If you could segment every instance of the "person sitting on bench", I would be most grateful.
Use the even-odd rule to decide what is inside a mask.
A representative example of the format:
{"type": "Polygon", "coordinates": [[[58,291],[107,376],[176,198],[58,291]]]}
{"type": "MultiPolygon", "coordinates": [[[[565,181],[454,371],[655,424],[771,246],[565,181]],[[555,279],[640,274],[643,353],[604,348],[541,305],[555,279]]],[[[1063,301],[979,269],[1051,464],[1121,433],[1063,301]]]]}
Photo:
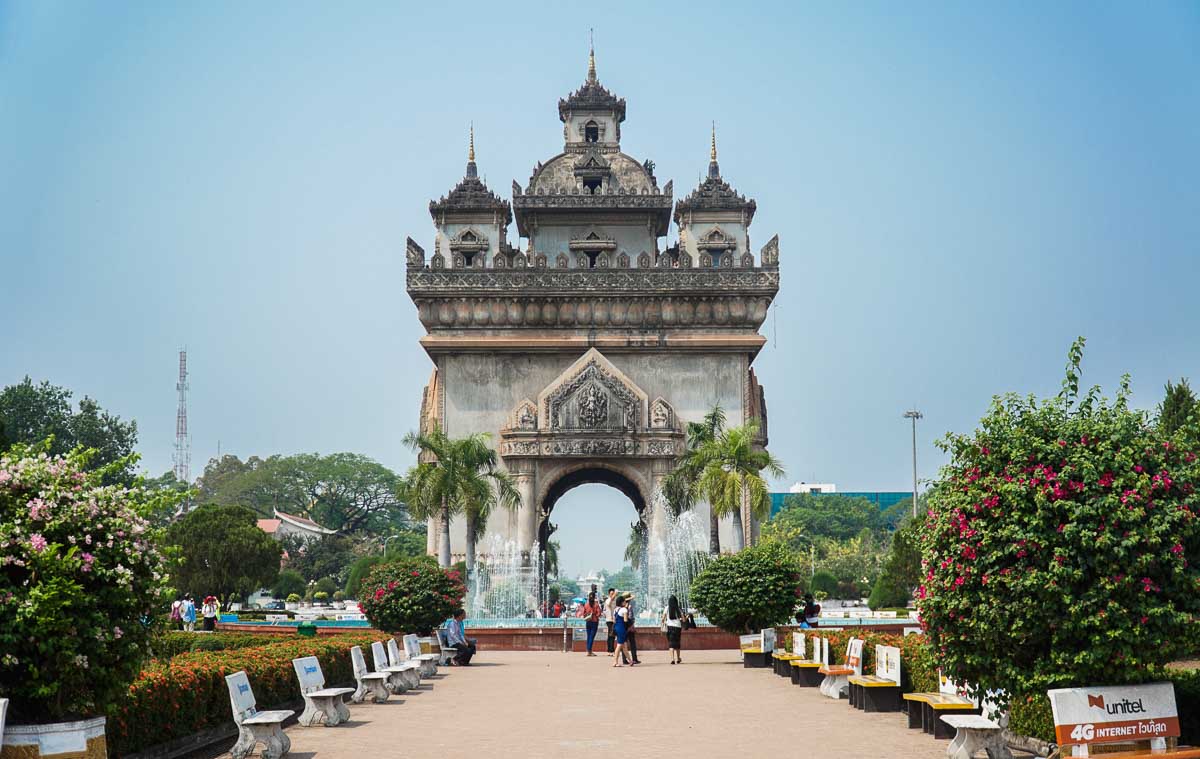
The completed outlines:
{"type": "Polygon", "coordinates": [[[462,666],[468,666],[471,659],[476,652],[476,639],[468,640],[465,636],[464,622],[465,618],[465,611],[461,608],[457,608],[453,613],[453,617],[446,622],[445,628],[448,645],[454,647],[456,651],[453,663],[462,666]]]}

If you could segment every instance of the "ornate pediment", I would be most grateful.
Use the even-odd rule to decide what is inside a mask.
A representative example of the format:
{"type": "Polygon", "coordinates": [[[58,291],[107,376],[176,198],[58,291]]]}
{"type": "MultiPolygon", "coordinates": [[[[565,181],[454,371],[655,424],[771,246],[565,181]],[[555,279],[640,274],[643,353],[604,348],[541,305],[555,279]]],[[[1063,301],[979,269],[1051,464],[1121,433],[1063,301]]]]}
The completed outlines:
{"type": "Polygon", "coordinates": [[[641,429],[646,425],[648,396],[597,350],[592,348],[543,391],[538,397],[539,428],[545,430],[581,430],[588,431],[641,429]]]}

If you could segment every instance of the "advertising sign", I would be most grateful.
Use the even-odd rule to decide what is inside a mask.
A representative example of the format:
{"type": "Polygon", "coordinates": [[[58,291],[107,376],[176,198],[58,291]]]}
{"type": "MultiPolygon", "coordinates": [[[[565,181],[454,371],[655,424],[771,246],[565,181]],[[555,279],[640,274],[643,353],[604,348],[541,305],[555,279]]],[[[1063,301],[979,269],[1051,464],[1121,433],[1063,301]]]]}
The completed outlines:
{"type": "Polygon", "coordinates": [[[792,653],[802,658],[806,656],[806,643],[805,634],[798,632],[792,632],[792,653]]]}
{"type": "Polygon", "coordinates": [[[1048,695],[1051,702],[1057,741],[1060,745],[1069,745],[1155,739],[1180,736],[1180,728],[1173,684],[1168,682],[1134,686],[1113,686],[1049,690],[1048,695]]]}
{"type": "Polygon", "coordinates": [[[762,639],[761,634],[754,634],[752,635],[742,635],[739,639],[739,646],[742,652],[750,649],[762,651],[762,639]]]}
{"type": "Polygon", "coordinates": [[[776,639],[776,632],[774,628],[766,628],[761,631],[762,647],[763,652],[769,653],[774,651],[776,639]]]}

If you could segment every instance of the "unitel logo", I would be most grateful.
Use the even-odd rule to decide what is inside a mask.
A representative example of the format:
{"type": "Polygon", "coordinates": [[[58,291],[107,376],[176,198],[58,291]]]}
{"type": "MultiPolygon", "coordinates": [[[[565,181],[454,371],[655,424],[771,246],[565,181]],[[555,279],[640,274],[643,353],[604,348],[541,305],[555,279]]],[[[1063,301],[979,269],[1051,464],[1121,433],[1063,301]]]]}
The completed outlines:
{"type": "Polygon", "coordinates": [[[1117,702],[1106,704],[1103,695],[1095,695],[1087,694],[1088,706],[1100,708],[1110,715],[1141,713],[1145,713],[1145,708],[1141,699],[1134,700],[1124,699],[1117,702]]]}

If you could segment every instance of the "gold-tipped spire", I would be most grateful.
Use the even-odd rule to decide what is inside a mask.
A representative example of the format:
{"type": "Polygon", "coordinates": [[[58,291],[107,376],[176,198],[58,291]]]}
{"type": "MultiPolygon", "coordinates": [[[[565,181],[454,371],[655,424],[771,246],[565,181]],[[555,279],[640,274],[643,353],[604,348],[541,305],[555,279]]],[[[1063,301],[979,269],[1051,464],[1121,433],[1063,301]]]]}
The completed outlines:
{"type": "Polygon", "coordinates": [[[717,161],[717,151],[715,137],[715,120],[712,123],[712,131],[710,153],[710,161],[717,161]]]}
{"type": "Polygon", "coordinates": [[[469,140],[469,151],[468,158],[469,162],[475,162],[475,153],[473,137],[473,122],[471,122],[469,130],[470,135],[469,140]]]}
{"type": "Polygon", "coordinates": [[[597,77],[595,64],[594,45],[594,32],[590,28],[589,33],[590,38],[589,43],[589,54],[588,77],[589,82],[594,83],[597,81],[597,77]]]}

